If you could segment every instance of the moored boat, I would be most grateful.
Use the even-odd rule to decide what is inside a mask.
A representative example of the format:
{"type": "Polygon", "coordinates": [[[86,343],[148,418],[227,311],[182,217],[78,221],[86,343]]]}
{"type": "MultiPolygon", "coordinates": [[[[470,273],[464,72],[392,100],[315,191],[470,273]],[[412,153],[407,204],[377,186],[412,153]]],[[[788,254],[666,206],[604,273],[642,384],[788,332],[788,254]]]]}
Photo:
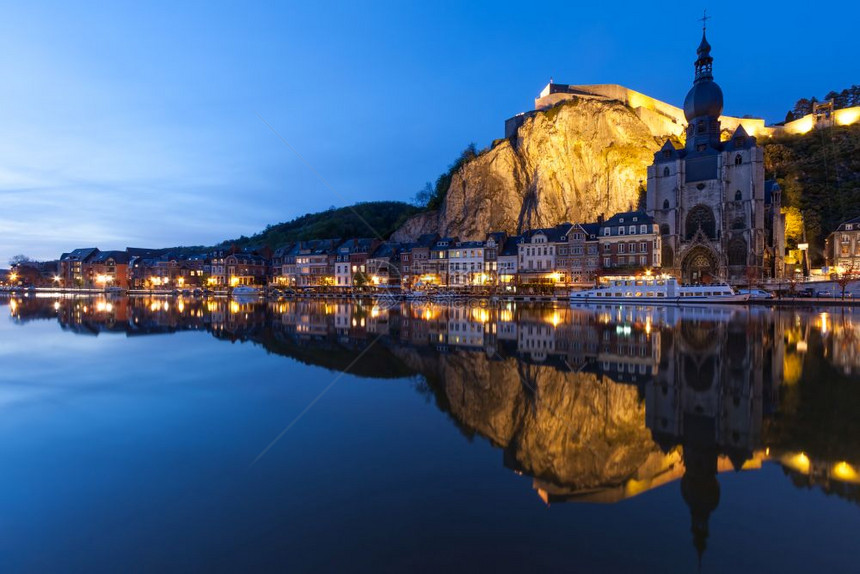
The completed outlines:
{"type": "Polygon", "coordinates": [[[235,287],[234,287],[231,293],[231,296],[236,297],[252,297],[261,295],[262,291],[258,288],[253,286],[245,285],[240,285],[235,287]]]}
{"type": "Polygon", "coordinates": [[[630,276],[602,278],[600,286],[592,289],[571,292],[570,297],[571,302],[618,302],[633,301],[643,303],[659,303],[663,302],[684,304],[691,303],[746,303],[750,297],[749,293],[737,293],[731,286],[724,284],[696,285],[680,285],[674,277],[664,275],[637,277],[630,276]]]}

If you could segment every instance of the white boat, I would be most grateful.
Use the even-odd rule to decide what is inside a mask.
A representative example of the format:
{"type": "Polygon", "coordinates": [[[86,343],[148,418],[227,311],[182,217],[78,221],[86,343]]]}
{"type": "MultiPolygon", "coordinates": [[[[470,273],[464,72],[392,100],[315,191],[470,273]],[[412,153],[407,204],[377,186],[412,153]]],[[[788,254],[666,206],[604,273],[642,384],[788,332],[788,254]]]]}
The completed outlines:
{"type": "Polygon", "coordinates": [[[731,303],[747,302],[750,298],[750,293],[736,293],[730,285],[722,284],[700,285],[680,285],[675,277],[665,276],[623,277],[606,277],[602,279],[602,284],[594,289],[572,291],[570,295],[571,303],[588,302],[636,302],[646,304],[652,304],[665,302],[674,304],[731,303]]]}
{"type": "Polygon", "coordinates": [[[231,296],[236,297],[252,297],[261,295],[262,291],[258,288],[253,286],[245,285],[240,285],[235,287],[234,287],[231,293],[231,296]]]}

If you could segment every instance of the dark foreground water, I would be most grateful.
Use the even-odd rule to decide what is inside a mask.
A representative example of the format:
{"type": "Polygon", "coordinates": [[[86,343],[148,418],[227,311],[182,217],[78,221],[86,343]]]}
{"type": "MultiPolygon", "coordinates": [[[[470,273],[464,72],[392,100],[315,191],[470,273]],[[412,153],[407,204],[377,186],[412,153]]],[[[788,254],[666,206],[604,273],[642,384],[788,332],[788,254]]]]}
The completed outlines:
{"type": "Polygon", "coordinates": [[[266,304],[166,299],[31,299],[0,300],[0,563],[4,572],[344,572],[348,571],[785,572],[857,571],[860,566],[860,315],[843,309],[680,308],[453,307],[328,301],[266,304]]]}

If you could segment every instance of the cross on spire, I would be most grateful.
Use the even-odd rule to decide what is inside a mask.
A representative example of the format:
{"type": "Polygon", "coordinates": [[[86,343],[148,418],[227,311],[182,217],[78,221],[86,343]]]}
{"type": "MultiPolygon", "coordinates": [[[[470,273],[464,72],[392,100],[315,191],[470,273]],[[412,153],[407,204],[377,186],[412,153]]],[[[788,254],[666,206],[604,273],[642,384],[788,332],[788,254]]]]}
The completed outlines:
{"type": "Polygon", "coordinates": [[[706,24],[707,20],[712,18],[707,16],[707,10],[705,9],[703,14],[703,18],[699,20],[703,22],[703,32],[707,31],[706,30],[706,24]]]}

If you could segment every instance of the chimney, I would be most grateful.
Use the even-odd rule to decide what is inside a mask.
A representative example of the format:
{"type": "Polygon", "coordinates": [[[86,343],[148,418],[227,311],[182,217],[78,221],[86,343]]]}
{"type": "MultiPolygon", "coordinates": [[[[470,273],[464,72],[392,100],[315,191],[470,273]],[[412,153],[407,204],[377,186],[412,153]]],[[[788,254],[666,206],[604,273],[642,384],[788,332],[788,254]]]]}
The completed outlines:
{"type": "Polygon", "coordinates": [[[597,223],[601,225],[604,223],[604,215],[602,212],[597,218],[597,223]]]}

